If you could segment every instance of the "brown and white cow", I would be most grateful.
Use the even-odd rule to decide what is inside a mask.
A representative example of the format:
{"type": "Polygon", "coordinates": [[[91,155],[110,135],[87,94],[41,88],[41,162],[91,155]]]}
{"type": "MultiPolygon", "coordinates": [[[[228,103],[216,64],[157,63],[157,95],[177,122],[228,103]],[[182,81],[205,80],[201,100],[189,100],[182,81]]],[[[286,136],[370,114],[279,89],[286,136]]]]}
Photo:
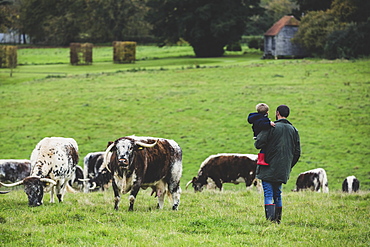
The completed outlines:
{"type": "Polygon", "coordinates": [[[32,206],[41,206],[44,192],[51,191],[50,202],[54,203],[54,185],[59,202],[62,202],[68,185],[68,181],[72,178],[75,171],[75,168],[78,162],[78,147],[76,141],[71,138],[53,137],[47,138],[41,140],[36,146],[31,155],[30,161],[31,161],[31,175],[16,183],[8,184],[0,183],[2,185],[8,187],[24,184],[24,189],[28,197],[29,205],[32,206]]]}
{"type": "Polygon", "coordinates": [[[84,190],[85,194],[91,190],[96,190],[100,189],[104,191],[108,186],[112,179],[112,175],[106,168],[102,166],[104,159],[105,152],[92,152],[87,154],[84,158],[84,175],[85,179],[84,190]]]}
{"type": "Polygon", "coordinates": [[[296,186],[294,190],[292,191],[310,190],[319,192],[322,188],[322,192],[327,193],[329,192],[328,183],[326,172],[323,168],[315,168],[317,169],[310,170],[299,174],[299,175],[296,182],[296,186]]]}
{"type": "Polygon", "coordinates": [[[144,189],[151,187],[158,197],[158,208],[163,208],[164,198],[166,193],[171,194],[173,201],[172,209],[177,210],[179,206],[181,190],[180,185],[180,180],[182,173],[182,151],[179,145],[173,140],[159,138],[147,137],[128,136],[117,139],[113,142],[108,144],[105,157],[104,165],[112,173],[113,177],[112,187],[114,191],[115,201],[114,209],[118,211],[121,195],[130,192],[129,201],[129,211],[133,210],[134,203],[140,188],[144,189]],[[108,157],[111,152],[111,157],[108,161],[108,157]]]}
{"type": "Polygon", "coordinates": [[[349,176],[343,181],[342,186],[342,191],[345,192],[351,193],[356,192],[359,190],[360,185],[360,181],[354,176],[349,176]]]}
{"type": "Polygon", "coordinates": [[[0,182],[11,182],[13,183],[22,180],[26,177],[30,175],[31,168],[31,164],[30,160],[24,159],[1,159],[0,162],[0,182]]]}
{"type": "Polygon", "coordinates": [[[251,154],[223,153],[222,154],[212,155],[203,161],[198,172],[198,175],[191,180],[186,184],[186,189],[191,183],[193,187],[195,192],[201,192],[205,186],[211,189],[213,182],[218,189],[222,190],[223,183],[235,183],[233,184],[245,183],[248,188],[252,183],[256,182],[255,177],[256,173],[257,161],[257,155],[251,154]]]}

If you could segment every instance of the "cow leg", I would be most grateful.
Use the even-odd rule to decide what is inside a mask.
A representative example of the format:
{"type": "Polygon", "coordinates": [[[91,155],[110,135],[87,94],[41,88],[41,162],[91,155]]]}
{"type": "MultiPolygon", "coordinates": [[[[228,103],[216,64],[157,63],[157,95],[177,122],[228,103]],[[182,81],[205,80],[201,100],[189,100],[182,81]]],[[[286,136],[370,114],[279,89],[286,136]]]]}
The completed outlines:
{"type": "Polygon", "coordinates": [[[68,181],[67,181],[63,179],[58,181],[56,186],[54,187],[56,187],[56,191],[55,191],[59,202],[63,202],[63,198],[66,191],[66,189],[68,181]]]}
{"type": "Polygon", "coordinates": [[[180,187],[179,184],[175,184],[177,185],[172,186],[174,185],[169,185],[169,190],[172,196],[173,202],[173,204],[172,209],[174,210],[178,210],[178,209],[180,202],[180,198],[181,192],[182,192],[180,187]]]}
{"type": "Polygon", "coordinates": [[[221,192],[222,190],[222,182],[218,179],[216,179],[214,180],[217,187],[217,189],[218,187],[221,192]]]}
{"type": "Polygon", "coordinates": [[[139,180],[136,180],[133,184],[129,198],[129,211],[133,211],[134,201],[135,203],[136,197],[140,189],[141,183],[142,185],[141,179],[137,179],[139,180]]]}
{"type": "Polygon", "coordinates": [[[50,203],[54,203],[54,190],[56,186],[52,186],[52,188],[50,190],[50,203]]]}
{"type": "Polygon", "coordinates": [[[112,184],[112,185],[114,193],[114,204],[115,202],[114,209],[117,210],[118,210],[119,204],[121,199],[120,195],[120,191],[117,185],[116,184],[116,183],[113,179],[112,184]]]}

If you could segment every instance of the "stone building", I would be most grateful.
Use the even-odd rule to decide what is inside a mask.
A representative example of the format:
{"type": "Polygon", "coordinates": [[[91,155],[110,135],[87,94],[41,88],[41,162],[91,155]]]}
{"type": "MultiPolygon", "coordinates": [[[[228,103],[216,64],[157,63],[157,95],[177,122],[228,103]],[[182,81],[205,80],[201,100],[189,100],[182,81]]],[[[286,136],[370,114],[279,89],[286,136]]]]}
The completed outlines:
{"type": "Polygon", "coordinates": [[[298,30],[299,24],[300,22],[293,16],[284,16],[269,29],[264,35],[264,58],[274,58],[276,59],[280,57],[304,57],[308,55],[303,48],[298,44],[292,43],[291,40],[294,36],[298,30]]]}

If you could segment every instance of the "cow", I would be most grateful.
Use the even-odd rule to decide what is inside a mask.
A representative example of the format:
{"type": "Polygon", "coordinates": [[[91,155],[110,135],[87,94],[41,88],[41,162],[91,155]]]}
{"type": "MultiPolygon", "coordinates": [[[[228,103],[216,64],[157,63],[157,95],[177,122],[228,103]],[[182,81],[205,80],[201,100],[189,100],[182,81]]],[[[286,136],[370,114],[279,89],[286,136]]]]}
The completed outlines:
{"type": "Polygon", "coordinates": [[[354,176],[349,176],[343,181],[342,186],[342,191],[345,192],[351,193],[353,192],[357,192],[359,189],[360,185],[360,181],[354,176]]]}
{"type": "Polygon", "coordinates": [[[296,192],[304,190],[310,190],[320,192],[322,188],[322,193],[328,193],[329,191],[328,182],[326,172],[323,168],[315,168],[317,169],[310,170],[299,174],[299,175],[296,182],[296,186],[294,190],[292,191],[296,191],[296,192]]]}
{"type": "Polygon", "coordinates": [[[215,187],[212,184],[214,183],[216,187],[220,190],[222,190],[223,183],[235,183],[233,184],[245,183],[247,187],[248,187],[259,180],[255,180],[257,163],[257,155],[251,154],[225,153],[220,153],[222,154],[212,155],[205,159],[200,166],[197,177],[195,177],[186,184],[186,189],[191,183],[193,187],[195,192],[201,192],[206,185],[209,188],[215,187]]]}
{"type": "Polygon", "coordinates": [[[42,206],[44,190],[46,192],[50,191],[50,203],[54,203],[54,188],[58,199],[61,203],[68,186],[68,181],[72,179],[79,158],[78,153],[78,147],[76,142],[73,138],[51,137],[46,137],[37,144],[31,155],[30,161],[31,163],[31,171],[30,175],[22,180],[12,184],[8,184],[0,183],[2,185],[8,187],[16,186],[22,184],[24,185],[24,189],[28,197],[28,202],[29,206],[42,206]]]}
{"type": "Polygon", "coordinates": [[[93,153],[88,153],[84,158],[84,178],[85,176],[84,192],[86,193],[92,190],[101,188],[103,191],[108,188],[108,184],[110,183],[112,179],[112,175],[111,174],[106,168],[102,166],[104,160],[104,156],[105,152],[91,152],[93,153]]]}
{"type": "Polygon", "coordinates": [[[81,166],[77,165],[76,164],[76,168],[74,173],[71,179],[68,183],[70,184],[68,185],[74,189],[76,189],[82,191],[84,187],[84,172],[81,166]]]}
{"type": "Polygon", "coordinates": [[[31,167],[31,165],[30,160],[24,159],[1,159],[0,162],[0,181],[3,182],[11,182],[13,183],[22,180],[26,177],[30,175],[31,167]]]}
{"type": "Polygon", "coordinates": [[[118,211],[121,195],[130,192],[129,201],[129,211],[133,211],[134,203],[140,188],[145,189],[151,187],[158,198],[157,208],[162,209],[164,202],[164,197],[166,193],[172,196],[173,203],[172,210],[178,210],[180,199],[181,190],[180,185],[180,179],[182,175],[182,151],[179,145],[173,140],[149,137],[127,136],[118,139],[113,142],[109,142],[105,154],[103,167],[105,167],[112,173],[113,177],[112,185],[114,192],[114,209],[118,211]]]}

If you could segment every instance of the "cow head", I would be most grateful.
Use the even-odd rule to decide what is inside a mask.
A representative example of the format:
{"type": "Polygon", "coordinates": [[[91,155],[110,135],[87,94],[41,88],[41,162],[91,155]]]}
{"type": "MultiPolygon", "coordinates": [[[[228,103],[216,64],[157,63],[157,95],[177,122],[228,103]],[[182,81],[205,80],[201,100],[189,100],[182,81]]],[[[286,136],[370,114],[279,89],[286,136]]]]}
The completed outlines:
{"type": "Polygon", "coordinates": [[[30,177],[23,180],[24,187],[24,190],[28,197],[29,205],[30,206],[38,206],[42,205],[43,202],[42,201],[44,192],[43,189],[43,184],[38,177],[30,177]]]}
{"type": "Polygon", "coordinates": [[[207,180],[204,176],[198,175],[198,177],[193,177],[193,179],[189,181],[186,185],[186,189],[191,183],[194,190],[194,192],[201,192],[205,186],[206,184],[207,186],[207,180]]]}
{"type": "Polygon", "coordinates": [[[255,179],[256,175],[255,172],[256,174],[256,169],[251,169],[253,170],[250,170],[245,182],[246,182],[246,185],[247,187],[252,185],[253,181],[254,182],[256,183],[255,179]]]}
{"type": "Polygon", "coordinates": [[[112,143],[108,143],[108,147],[106,151],[107,153],[110,152],[114,152],[117,154],[113,155],[118,162],[118,166],[122,167],[126,169],[131,165],[135,156],[135,152],[142,149],[154,147],[157,143],[157,141],[151,144],[146,143],[138,141],[134,139],[122,138],[119,139],[112,143]]]}
{"type": "Polygon", "coordinates": [[[49,191],[56,183],[54,180],[46,178],[32,177],[27,177],[23,180],[12,184],[4,184],[0,182],[0,184],[6,187],[11,187],[19,185],[24,184],[24,190],[28,197],[29,205],[30,206],[38,206],[42,205],[42,202],[44,191],[49,191]]]}

